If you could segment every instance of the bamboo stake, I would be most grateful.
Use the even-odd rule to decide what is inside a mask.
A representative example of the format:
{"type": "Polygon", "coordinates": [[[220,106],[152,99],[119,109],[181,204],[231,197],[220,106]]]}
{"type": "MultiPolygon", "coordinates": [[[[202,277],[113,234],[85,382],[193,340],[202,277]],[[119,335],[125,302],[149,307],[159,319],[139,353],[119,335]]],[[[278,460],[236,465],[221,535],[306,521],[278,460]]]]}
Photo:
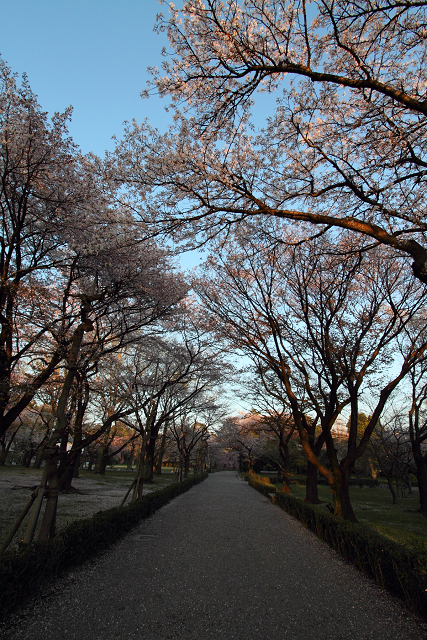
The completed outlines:
{"type": "Polygon", "coordinates": [[[133,487],[137,480],[137,477],[135,477],[125,496],[120,505],[122,507],[123,507],[133,487]]]}
{"type": "Polygon", "coordinates": [[[40,486],[32,493],[30,498],[23,509],[18,519],[9,533],[0,549],[0,557],[5,552],[14,537],[20,526],[35,500],[40,490],[44,495],[44,491],[40,486]]]}
{"type": "Polygon", "coordinates": [[[56,467],[56,461],[52,469],[53,475],[50,477],[48,487],[45,493],[47,500],[44,514],[39,534],[38,541],[43,541],[47,540],[55,535],[55,528],[58,498],[58,487],[59,485],[56,467]]]}
{"type": "Polygon", "coordinates": [[[22,542],[25,544],[31,544],[37,524],[40,511],[44,497],[48,474],[48,465],[46,464],[43,474],[39,489],[33,510],[31,514],[24,537],[22,542]]]}

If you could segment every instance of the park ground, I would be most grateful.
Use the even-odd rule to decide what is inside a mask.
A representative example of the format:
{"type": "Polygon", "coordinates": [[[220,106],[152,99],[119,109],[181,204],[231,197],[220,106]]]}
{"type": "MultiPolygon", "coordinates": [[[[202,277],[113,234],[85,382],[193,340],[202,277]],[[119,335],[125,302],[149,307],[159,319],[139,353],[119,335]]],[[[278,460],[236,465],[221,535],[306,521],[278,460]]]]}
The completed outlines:
{"type": "MultiPolygon", "coordinates": [[[[104,476],[83,470],[79,472],[80,477],[73,480],[73,486],[77,492],[60,494],[57,518],[57,530],[62,529],[75,520],[89,517],[97,512],[119,506],[126,494],[135,476],[135,472],[127,471],[123,468],[107,469],[104,476]]],[[[16,520],[34,488],[39,484],[43,470],[12,465],[0,467],[0,492],[1,496],[0,517],[0,541],[4,539],[16,520]]],[[[154,483],[145,485],[143,493],[148,493],[161,488],[174,481],[175,477],[170,468],[163,469],[162,476],[155,476],[154,483]]],[[[16,535],[18,541],[25,530],[25,519],[16,535]]]]}
{"type": "MultiPolygon", "coordinates": [[[[415,489],[412,494],[400,498],[396,506],[392,504],[391,496],[385,484],[381,488],[351,487],[352,500],[357,517],[360,522],[371,526],[380,533],[400,543],[422,549],[427,553],[427,518],[418,513],[418,494],[415,489]]],[[[58,513],[57,528],[62,529],[73,521],[91,516],[96,512],[119,506],[135,476],[135,471],[127,471],[124,467],[108,468],[104,476],[81,469],[79,478],[75,478],[73,482],[76,492],[60,495],[58,513]]],[[[0,542],[6,535],[19,515],[31,492],[39,483],[43,471],[19,466],[9,465],[0,468],[0,490],[2,497],[0,509],[0,542]]],[[[163,468],[162,475],[154,477],[154,484],[145,484],[144,493],[155,491],[176,480],[171,468],[163,468]]],[[[319,485],[319,496],[324,506],[331,501],[331,493],[329,487],[319,485]]],[[[305,490],[303,484],[291,484],[292,494],[304,500],[305,490]]],[[[25,529],[25,520],[14,540],[19,540],[25,529]]]]}
{"type": "MultiPolygon", "coordinates": [[[[424,548],[427,555],[427,518],[418,512],[419,504],[418,492],[415,487],[412,493],[399,499],[397,504],[393,505],[391,495],[386,485],[381,483],[379,488],[361,487],[351,487],[350,493],[354,511],[359,522],[370,526],[380,533],[402,544],[424,548]]],[[[319,485],[319,497],[323,505],[331,502],[331,492],[328,486],[319,485]]],[[[305,492],[305,486],[298,484],[291,485],[292,495],[304,500],[305,492]]]]}

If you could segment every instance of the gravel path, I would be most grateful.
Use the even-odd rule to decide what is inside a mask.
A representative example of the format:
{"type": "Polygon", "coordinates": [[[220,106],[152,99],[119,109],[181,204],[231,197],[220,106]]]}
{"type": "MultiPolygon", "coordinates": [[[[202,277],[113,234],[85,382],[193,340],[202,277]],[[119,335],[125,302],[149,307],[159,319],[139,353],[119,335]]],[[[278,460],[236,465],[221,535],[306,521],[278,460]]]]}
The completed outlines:
{"type": "Polygon", "coordinates": [[[297,522],[252,489],[233,472],[223,472],[212,475],[204,482],[174,500],[136,528],[123,540],[96,560],[74,571],[60,580],[20,615],[12,619],[13,628],[0,630],[1,637],[10,640],[116,640],[391,640],[424,640],[427,636],[427,626],[405,612],[397,601],[382,592],[297,522]]]}

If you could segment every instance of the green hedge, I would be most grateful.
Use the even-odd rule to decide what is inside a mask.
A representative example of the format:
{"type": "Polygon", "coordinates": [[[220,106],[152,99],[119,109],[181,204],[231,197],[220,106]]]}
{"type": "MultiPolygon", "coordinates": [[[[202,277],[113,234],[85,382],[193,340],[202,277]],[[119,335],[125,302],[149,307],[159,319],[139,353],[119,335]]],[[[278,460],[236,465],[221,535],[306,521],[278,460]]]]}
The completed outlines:
{"type": "Polygon", "coordinates": [[[272,484],[266,482],[267,478],[264,479],[264,482],[260,482],[255,476],[246,475],[247,480],[252,487],[261,493],[266,496],[277,491],[276,487],[272,484]]]}
{"type": "MultiPolygon", "coordinates": [[[[350,478],[349,482],[349,486],[376,488],[381,486],[378,479],[366,478],[350,478]]],[[[306,476],[296,475],[290,475],[290,484],[306,485],[306,476]]],[[[282,480],[281,476],[269,476],[263,476],[269,478],[270,483],[275,484],[281,484],[282,480]]],[[[318,477],[318,485],[328,485],[326,479],[322,477],[318,477]]],[[[384,486],[387,487],[386,483],[384,486]]]]}
{"type": "MultiPolygon", "coordinates": [[[[425,552],[410,549],[379,534],[367,526],[348,522],[334,516],[320,507],[314,506],[288,494],[277,492],[272,501],[296,518],[365,574],[374,578],[378,585],[401,598],[409,609],[427,619],[427,557],[425,552]]],[[[250,485],[260,491],[257,482],[250,485]]]]}
{"type": "Polygon", "coordinates": [[[132,503],[128,506],[114,508],[96,513],[93,517],[73,522],[52,539],[43,543],[37,543],[6,552],[0,559],[0,616],[2,617],[13,610],[16,606],[35,594],[39,587],[68,568],[82,563],[119,540],[143,519],[148,517],[172,499],[206,478],[208,473],[170,485],[158,491],[143,496],[141,500],[132,503]]]}

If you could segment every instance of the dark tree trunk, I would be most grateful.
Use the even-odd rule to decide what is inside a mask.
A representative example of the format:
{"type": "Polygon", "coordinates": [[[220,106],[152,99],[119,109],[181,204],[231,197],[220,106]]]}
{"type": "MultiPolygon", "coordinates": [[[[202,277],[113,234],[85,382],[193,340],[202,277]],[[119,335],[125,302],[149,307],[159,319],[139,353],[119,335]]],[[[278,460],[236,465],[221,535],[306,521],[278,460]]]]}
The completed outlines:
{"type": "Polygon", "coordinates": [[[184,478],[188,478],[190,466],[190,453],[185,453],[183,457],[183,462],[184,478]]]}
{"type": "Polygon", "coordinates": [[[79,468],[80,470],[81,460],[81,456],[82,452],[80,448],[76,456],[76,460],[74,465],[74,469],[73,478],[78,478],[80,477],[79,468]]]}
{"type": "Polygon", "coordinates": [[[133,484],[134,486],[132,501],[138,500],[142,498],[143,492],[144,479],[145,467],[146,443],[145,438],[143,435],[142,439],[141,448],[138,459],[136,477],[133,484]]]}
{"type": "Polygon", "coordinates": [[[4,466],[7,458],[8,452],[8,450],[4,444],[2,440],[0,443],[0,466],[4,466]]]}
{"type": "Polygon", "coordinates": [[[59,491],[62,492],[69,491],[73,491],[72,482],[79,465],[80,459],[80,453],[81,453],[79,448],[72,448],[68,454],[66,458],[62,467],[61,473],[59,473],[59,491]]]}
{"type": "Polygon", "coordinates": [[[38,538],[39,542],[47,540],[55,535],[56,527],[56,517],[59,487],[58,486],[58,482],[57,463],[58,457],[55,450],[49,449],[46,461],[48,486],[46,492],[46,506],[38,538]]]}
{"type": "Polygon", "coordinates": [[[101,445],[98,450],[94,470],[94,474],[98,474],[103,475],[105,474],[106,464],[105,460],[106,454],[106,447],[103,445],[101,445]]]}
{"type": "Polygon", "coordinates": [[[349,521],[356,523],[357,519],[354,513],[351,503],[349,492],[349,473],[341,472],[341,473],[335,470],[333,483],[331,486],[333,492],[334,508],[334,515],[349,521]]]}
{"type": "Polygon", "coordinates": [[[319,504],[320,500],[318,494],[318,472],[316,467],[310,462],[307,463],[306,478],[306,496],[305,501],[311,504],[319,504]]]}
{"type": "Polygon", "coordinates": [[[161,475],[162,471],[162,463],[166,448],[167,427],[166,423],[165,426],[163,430],[161,441],[158,453],[155,467],[155,471],[156,475],[161,475]]]}
{"type": "Polygon", "coordinates": [[[89,386],[86,379],[82,378],[80,373],[76,371],[77,384],[75,388],[75,403],[77,407],[74,423],[74,432],[73,445],[70,451],[66,453],[66,458],[62,469],[59,475],[59,491],[73,491],[72,482],[74,478],[78,477],[78,473],[80,462],[82,447],[82,439],[83,441],[82,428],[83,421],[89,398],[89,386]]]}
{"type": "Polygon", "coordinates": [[[281,461],[281,469],[282,483],[281,492],[286,493],[290,493],[291,491],[289,482],[290,470],[290,459],[288,442],[285,439],[282,430],[279,435],[279,453],[281,461]]]}
{"type": "Polygon", "coordinates": [[[143,481],[146,483],[153,483],[153,472],[155,453],[156,438],[151,435],[150,436],[146,446],[144,463],[143,474],[143,481]]]}
{"type": "Polygon", "coordinates": [[[19,430],[22,425],[21,421],[21,425],[17,427],[11,436],[8,442],[6,444],[6,434],[3,434],[0,440],[0,466],[4,466],[12,445],[17,434],[19,430]]]}
{"type": "Polygon", "coordinates": [[[30,467],[32,459],[33,459],[35,453],[35,449],[33,446],[29,446],[31,447],[25,451],[22,460],[22,465],[28,468],[30,467]]]}
{"type": "Polygon", "coordinates": [[[74,380],[77,373],[77,361],[84,333],[93,329],[93,325],[87,321],[88,303],[83,303],[82,308],[82,322],[74,332],[72,341],[67,360],[67,371],[59,398],[56,414],[56,427],[50,437],[45,450],[48,485],[46,491],[47,498],[45,511],[38,540],[46,540],[54,535],[59,487],[59,477],[57,465],[58,456],[57,443],[60,443],[60,465],[62,469],[67,456],[66,449],[68,437],[68,421],[66,409],[74,380]]]}
{"type": "Polygon", "coordinates": [[[388,487],[392,496],[392,504],[397,504],[398,500],[396,491],[393,483],[393,479],[391,475],[387,474],[386,479],[387,477],[387,481],[388,487]]]}
{"type": "Polygon", "coordinates": [[[37,452],[33,468],[38,469],[40,469],[42,463],[44,459],[45,444],[42,444],[39,448],[37,452]]]}
{"type": "Polygon", "coordinates": [[[414,454],[414,459],[417,471],[417,479],[419,491],[419,500],[420,504],[419,511],[427,516],[427,456],[423,456],[420,451],[416,456],[414,454]]]}

